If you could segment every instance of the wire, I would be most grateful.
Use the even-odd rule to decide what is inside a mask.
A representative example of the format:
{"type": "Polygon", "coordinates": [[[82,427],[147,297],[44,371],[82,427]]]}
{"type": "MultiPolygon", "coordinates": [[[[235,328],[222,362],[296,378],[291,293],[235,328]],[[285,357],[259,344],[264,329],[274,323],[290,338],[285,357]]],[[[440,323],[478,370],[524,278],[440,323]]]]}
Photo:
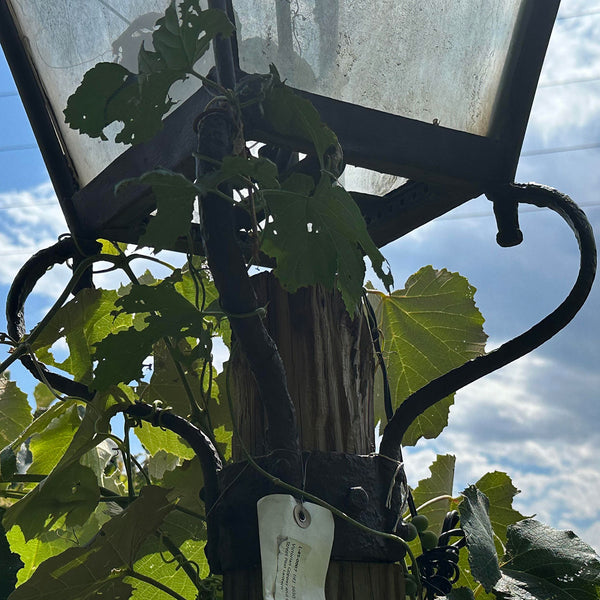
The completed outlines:
{"type": "Polygon", "coordinates": [[[21,145],[0,146],[0,152],[13,152],[17,151],[37,149],[38,148],[37,144],[25,144],[21,145]]]}
{"type": "Polygon", "coordinates": [[[600,81],[600,77],[595,77],[561,80],[563,81],[552,81],[544,83],[539,83],[538,88],[545,88],[559,86],[591,82],[595,82],[600,81]]]}
{"type": "Polygon", "coordinates": [[[526,151],[521,153],[521,157],[535,156],[540,155],[562,153],[577,151],[600,148],[600,142],[595,143],[585,144],[572,146],[558,147],[534,150],[530,151],[526,151]]]}
{"type": "MultiPolygon", "coordinates": [[[[482,218],[486,217],[493,218],[494,214],[491,212],[476,212],[465,214],[458,214],[456,215],[448,214],[437,218],[436,221],[462,220],[476,218],[482,218]]],[[[527,213],[539,212],[539,208],[525,208],[519,207],[519,215],[527,213]]],[[[579,207],[588,209],[600,207],[600,202],[592,202],[594,203],[580,204],[579,207]]]]}
{"type": "Polygon", "coordinates": [[[0,210],[6,210],[26,208],[32,208],[52,206],[58,206],[58,202],[45,202],[47,203],[42,203],[20,204],[16,205],[0,206],[0,210]]]}
{"type": "Polygon", "coordinates": [[[567,20],[587,17],[592,16],[600,15],[600,9],[596,9],[594,10],[585,12],[577,14],[560,16],[560,14],[556,19],[556,21],[567,20]]]}
{"type": "Polygon", "coordinates": [[[11,97],[17,96],[19,95],[17,91],[3,91],[5,92],[0,92],[0,98],[11,97]]]}

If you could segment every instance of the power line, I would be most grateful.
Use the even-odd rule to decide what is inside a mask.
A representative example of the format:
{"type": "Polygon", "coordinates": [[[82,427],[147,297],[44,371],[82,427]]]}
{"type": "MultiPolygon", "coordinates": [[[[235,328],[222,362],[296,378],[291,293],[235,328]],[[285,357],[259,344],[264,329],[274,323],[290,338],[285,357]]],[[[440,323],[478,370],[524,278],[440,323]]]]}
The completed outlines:
{"type": "Polygon", "coordinates": [[[562,16],[560,15],[555,19],[558,20],[556,21],[573,19],[586,17],[600,15],[600,9],[596,9],[594,10],[585,12],[571,15],[566,15],[562,16]]]}
{"type": "Polygon", "coordinates": [[[22,145],[0,146],[0,152],[12,152],[19,151],[36,149],[38,148],[37,144],[26,144],[22,145]]]}
{"type": "Polygon", "coordinates": [[[566,80],[550,82],[543,82],[538,85],[538,88],[543,88],[559,86],[575,84],[600,81],[600,77],[591,77],[587,78],[569,79],[566,80]]]}
{"type": "Polygon", "coordinates": [[[558,147],[534,150],[522,152],[520,156],[524,157],[542,155],[550,154],[563,153],[577,151],[600,148],[600,143],[592,143],[588,144],[584,144],[572,146],[558,147]]]}
{"type": "MultiPolygon", "coordinates": [[[[494,214],[491,212],[479,212],[473,213],[452,215],[450,214],[444,215],[438,218],[437,221],[452,220],[462,220],[467,219],[488,217],[493,218],[494,214]]],[[[536,212],[541,209],[533,207],[521,208],[519,206],[519,214],[536,212]]],[[[591,203],[577,205],[582,209],[587,208],[596,208],[600,207],[600,202],[595,202],[591,203]]]]}
{"type": "Polygon", "coordinates": [[[11,97],[17,96],[19,95],[18,92],[14,91],[2,91],[4,92],[0,92],[0,98],[11,97]]]}
{"type": "Polygon", "coordinates": [[[58,202],[48,202],[44,203],[35,203],[15,205],[4,206],[0,206],[0,210],[8,210],[26,208],[46,207],[49,206],[58,206],[58,202]]]}

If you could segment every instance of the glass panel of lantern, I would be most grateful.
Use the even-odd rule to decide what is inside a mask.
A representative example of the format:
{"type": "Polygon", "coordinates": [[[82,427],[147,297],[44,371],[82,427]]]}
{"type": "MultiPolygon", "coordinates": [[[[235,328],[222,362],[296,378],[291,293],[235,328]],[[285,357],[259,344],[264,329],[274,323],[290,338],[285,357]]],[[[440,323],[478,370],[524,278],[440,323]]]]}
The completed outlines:
{"type": "MultiPolygon", "coordinates": [[[[68,98],[79,85],[86,71],[99,62],[117,62],[133,72],[137,72],[137,54],[142,43],[151,51],[154,24],[163,14],[171,0],[8,0],[24,37],[24,42],[49,101],[58,127],[74,166],[79,183],[82,188],[128,147],[113,141],[106,142],[80,135],[65,124],[63,112],[68,98]]],[[[187,99],[200,85],[199,80],[189,80],[173,85],[171,96],[177,103],[187,99]]],[[[208,52],[196,68],[205,75],[214,62],[212,52],[208,52]]],[[[103,132],[112,140],[122,126],[114,124],[103,132]]]]}

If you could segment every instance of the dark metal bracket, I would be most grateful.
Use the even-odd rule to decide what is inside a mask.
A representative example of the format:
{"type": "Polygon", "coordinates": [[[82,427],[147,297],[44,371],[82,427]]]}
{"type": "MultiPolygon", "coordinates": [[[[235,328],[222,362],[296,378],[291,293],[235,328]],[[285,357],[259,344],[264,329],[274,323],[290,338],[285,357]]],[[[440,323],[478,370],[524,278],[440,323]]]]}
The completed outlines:
{"type": "Polygon", "coordinates": [[[408,397],[396,411],[384,430],[380,452],[394,459],[400,459],[403,435],[414,420],[427,409],[446,396],[521,357],[543,344],[567,325],[582,307],[589,294],[595,277],[597,260],[595,240],[591,226],[584,213],[567,195],[549,187],[535,184],[511,184],[492,189],[489,197],[494,201],[499,230],[498,239],[499,245],[510,246],[518,244],[522,236],[518,226],[517,204],[524,203],[551,209],[559,214],[573,230],[580,249],[580,265],[578,277],[568,297],[550,314],[530,329],[486,355],[474,359],[432,381],[408,397]]]}
{"type": "MultiPolygon", "coordinates": [[[[366,526],[379,531],[392,531],[406,499],[395,477],[397,464],[378,455],[362,456],[350,454],[313,451],[299,455],[284,451],[276,451],[266,456],[257,458],[256,462],[276,478],[289,483],[324,500],[366,526]]],[[[211,570],[218,573],[260,566],[260,556],[256,502],[268,494],[288,493],[275,483],[267,479],[246,462],[239,462],[224,468],[219,474],[220,497],[209,512],[208,521],[217,540],[211,540],[211,570]]],[[[335,517],[335,534],[331,559],[338,561],[373,562],[396,562],[403,558],[405,551],[402,545],[359,529],[339,517],[335,517]]]]}

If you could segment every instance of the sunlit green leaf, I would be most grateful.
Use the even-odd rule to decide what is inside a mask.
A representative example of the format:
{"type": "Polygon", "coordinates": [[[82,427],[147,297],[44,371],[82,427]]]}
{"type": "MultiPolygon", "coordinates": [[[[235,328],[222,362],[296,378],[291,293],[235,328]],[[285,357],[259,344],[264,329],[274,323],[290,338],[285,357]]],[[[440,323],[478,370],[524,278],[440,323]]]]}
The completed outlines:
{"type": "Polygon", "coordinates": [[[519,491],[512,483],[511,479],[506,473],[495,471],[485,475],[475,484],[478,489],[486,495],[489,501],[489,514],[495,536],[497,551],[499,556],[502,556],[504,549],[502,545],[507,543],[507,530],[509,526],[526,518],[512,507],[512,503],[515,496],[519,491]]]}
{"type": "Polygon", "coordinates": [[[14,588],[17,582],[17,573],[21,568],[23,564],[18,554],[12,551],[8,542],[5,531],[2,525],[2,520],[5,508],[0,507],[0,598],[6,599],[14,588]]]}
{"type": "MultiPolygon", "coordinates": [[[[483,353],[486,336],[482,328],[484,320],[474,302],[475,290],[463,276],[443,270],[435,270],[428,265],[408,279],[403,290],[394,291],[390,296],[370,293],[369,298],[375,306],[378,324],[382,334],[383,353],[386,361],[394,408],[398,406],[411,394],[432,380],[473,358],[483,353]]],[[[453,402],[453,395],[442,400],[422,414],[410,427],[403,438],[403,445],[414,445],[422,437],[435,438],[447,424],[449,408],[453,402]]],[[[376,404],[376,420],[386,421],[383,405],[383,389],[378,377],[376,404]]]]}
{"type": "MultiPolygon", "coordinates": [[[[455,465],[456,458],[451,455],[438,455],[435,461],[429,468],[431,475],[427,478],[419,481],[418,485],[413,491],[413,497],[416,507],[441,496],[452,495],[455,465]]],[[[450,507],[450,499],[438,501],[419,511],[419,514],[425,514],[429,521],[429,529],[439,535],[441,532],[443,521],[450,507]]]]}
{"type": "Polygon", "coordinates": [[[194,451],[186,444],[177,435],[170,431],[157,427],[153,427],[150,423],[143,422],[140,427],[136,427],[135,434],[148,452],[153,456],[160,451],[164,451],[174,456],[185,459],[190,459],[194,457],[194,451]]]}
{"type": "Polygon", "coordinates": [[[165,281],[155,286],[137,285],[133,287],[130,293],[118,299],[115,303],[121,312],[132,314],[138,313],[143,315],[143,329],[134,326],[106,337],[97,344],[94,357],[98,362],[95,372],[94,386],[98,389],[105,389],[116,383],[143,379],[143,362],[151,354],[155,343],[165,337],[186,338],[196,338],[199,342],[193,351],[200,357],[209,358],[211,347],[210,335],[200,314],[194,306],[178,293],[170,282],[165,281]]]}
{"type": "Polygon", "coordinates": [[[28,470],[32,474],[47,475],[58,463],[69,446],[81,422],[77,405],[73,404],[60,411],[56,411],[56,417],[45,426],[43,430],[31,436],[29,447],[34,459],[28,470]]]}
{"type": "Polygon", "coordinates": [[[15,382],[10,381],[3,373],[0,377],[0,448],[13,441],[32,421],[31,408],[28,403],[26,394],[19,389],[15,382]]]}
{"type": "Polygon", "coordinates": [[[36,402],[36,407],[38,411],[42,410],[46,410],[56,399],[56,397],[52,391],[43,383],[38,383],[34,389],[34,398],[36,402]]]}
{"type": "Polygon", "coordinates": [[[115,302],[118,298],[117,292],[112,290],[85,288],[59,310],[32,346],[39,359],[46,364],[56,366],[72,374],[76,380],[86,384],[91,383],[94,344],[106,337],[109,333],[113,334],[130,326],[132,322],[132,315],[124,314],[115,315],[115,302]],[[62,338],[66,340],[69,350],[67,358],[62,362],[57,362],[51,354],[51,347],[62,338]]]}
{"type": "MultiPolygon", "coordinates": [[[[173,556],[166,545],[167,540],[179,548],[180,560],[189,562],[194,574],[198,566],[198,577],[203,578],[209,574],[208,564],[204,552],[206,541],[206,530],[203,522],[177,511],[173,511],[166,518],[160,526],[159,535],[148,539],[140,551],[141,558],[134,565],[135,570],[158,580],[185,598],[196,598],[198,592],[190,578],[179,565],[178,561],[172,561],[173,556]]],[[[142,582],[136,582],[133,600],[143,600],[152,599],[161,600],[164,596],[150,585],[142,582]]]]}
{"type": "Polygon", "coordinates": [[[96,508],[100,495],[96,477],[92,470],[77,463],[71,463],[53,477],[49,477],[37,486],[22,499],[8,508],[4,518],[4,525],[8,531],[15,525],[19,525],[24,535],[26,540],[30,540],[64,518],[65,526],[82,525],[96,508]]]}
{"type": "MultiPolygon", "coordinates": [[[[118,516],[107,522],[96,537],[87,546],[70,548],[58,555],[50,558],[41,564],[29,580],[23,583],[14,593],[10,600],[47,600],[82,599],[95,597],[114,598],[119,596],[109,596],[107,590],[114,594],[115,584],[120,584],[127,575],[127,569],[135,560],[136,555],[146,538],[155,532],[166,516],[173,508],[167,498],[168,491],[155,487],[147,487],[142,490],[140,497],[118,516]]],[[[128,599],[131,589],[129,585],[117,585],[117,591],[128,599]]]]}
{"type": "Polygon", "coordinates": [[[481,583],[486,592],[490,592],[501,576],[492,527],[489,516],[489,502],[486,496],[474,486],[469,486],[463,493],[463,499],[459,507],[460,519],[461,526],[465,533],[472,576],[481,583]]]}

